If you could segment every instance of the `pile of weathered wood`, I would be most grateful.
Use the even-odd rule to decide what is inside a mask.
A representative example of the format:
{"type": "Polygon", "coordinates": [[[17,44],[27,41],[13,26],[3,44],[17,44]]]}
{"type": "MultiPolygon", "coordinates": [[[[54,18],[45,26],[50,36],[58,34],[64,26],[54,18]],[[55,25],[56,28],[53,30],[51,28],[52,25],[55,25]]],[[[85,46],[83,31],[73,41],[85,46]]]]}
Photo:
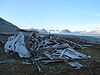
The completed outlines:
{"type": "Polygon", "coordinates": [[[45,64],[51,63],[55,63],[64,62],[78,69],[82,68],[84,66],[76,61],[81,60],[86,60],[91,58],[91,57],[79,52],[78,52],[75,50],[73,49],[79,48],[77,49],[82,49],[84,48],[80,45],[76,43],[65,39],[60,37],[55,36],[50,34],[46,35],[42,36],[44,35],[40,35],[35,32],[33,32],[30,37],[30,41],[28,47],[30,52],[33,57],[35,57],[34,61],[35,60],[36,61],[43,60],[41,61],[45,64]]]}
{"type": "Polygon", "coordinates": [[[22,32],[21,32],[18,34],[14,36],[9,38],[7,42],[6,41],[4,48],[5,46],[5,52],[11,52],[9,51],[17,52],[21,58],[24,57],[26,58],[27,56],[29,60],[32,64],[35,62],[40,61],[45,64],[54,63],[61,63],[61,62],[71,65],[71,66],[77,68],[75,69],[79,69],[85,66],[81,65],[83,64],[78,63],[78,60],[86,60],[91,58],[91,57],[82,53],[78,52],[75,50],[73,49],[77,48],[80,49],[84,48],[80,45],[76,43],[65,39],[60,37],[55,36],[50,34],[44,35],[38,34],[38,33],[34,31],[34,33],[33,31],[29,38],[30,40],[29,42],[28,40],[27,48],[24,41],[24,36],[22,32]]]}

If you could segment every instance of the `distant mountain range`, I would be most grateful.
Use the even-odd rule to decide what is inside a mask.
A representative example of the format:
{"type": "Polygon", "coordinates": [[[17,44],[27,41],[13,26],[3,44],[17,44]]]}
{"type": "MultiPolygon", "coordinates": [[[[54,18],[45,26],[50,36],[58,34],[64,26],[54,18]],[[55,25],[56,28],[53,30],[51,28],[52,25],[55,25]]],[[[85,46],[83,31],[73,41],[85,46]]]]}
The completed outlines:
{"type": "Polygon", "coordinates": [[[58,33],[66,34],[69,33],[78,33],[91,34],[100,34],[100,29],[96,29],[89,32],[85,31],[77,31],[71,32],[70,30],[66,29],[63,30],[58,33]]]}
{"type": "Polygon", "coordinates": [[[86,31],[76,31],[72,33],[82,33],[86,34],[84,33],[89,34],[100,34],[100,29],[96,29],[88,32],[86,31]]]}
{"type": "Polygon", "coordinates": [[[48,34],[48,31],[45,29],[41,29],[37,31],[40,33],[48,34]]]}
{"type": "Polygon", "coordinates": [[[100,34],[100,29],[96,29],[90,32],[87,33],[99,34],[100,34]]]}
{"type": "Polygon", "coordinates": [[[60,32],[61,33],[66,34],[67,33],[71,33],[71,31],[67,29],[65,29],[60,32]]]}
{"type": "Polygon", "coordinates": [[[73,33],[78,33],[83,34],[81,33],[88,34],[100,34],[100,30],[99,29],[95,29],[95,30],[89,32],[85,31],[75,31],[73,32],[67,29],[64,29],[60,31],[58,30],[51,30],[47,31],[46,29],[38,29],[39,33],[45,33],[45,34],[49,33],[49,31],[52,33],[58,33],[62,34],[73,33]]]}

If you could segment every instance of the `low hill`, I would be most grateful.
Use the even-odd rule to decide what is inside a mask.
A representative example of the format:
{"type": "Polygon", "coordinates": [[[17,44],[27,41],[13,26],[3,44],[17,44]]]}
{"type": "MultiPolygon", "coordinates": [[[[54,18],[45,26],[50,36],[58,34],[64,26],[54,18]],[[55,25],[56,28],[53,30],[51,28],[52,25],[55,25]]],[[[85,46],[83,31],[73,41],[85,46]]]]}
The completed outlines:
{"type": "Polygon", "coordinates": [[[7,34],[14,34],[18,32],[19,28],[11,23],[1,18],[0,19],[0,33],[7,34]]]}

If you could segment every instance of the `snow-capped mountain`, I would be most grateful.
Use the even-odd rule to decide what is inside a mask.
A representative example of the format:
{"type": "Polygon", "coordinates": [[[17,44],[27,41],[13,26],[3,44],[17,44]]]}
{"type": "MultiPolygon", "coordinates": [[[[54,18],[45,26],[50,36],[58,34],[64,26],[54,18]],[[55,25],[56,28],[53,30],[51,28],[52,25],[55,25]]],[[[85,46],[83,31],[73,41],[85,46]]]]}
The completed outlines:
{"type": "Polygon", "coordinates": [[[64,34],[69,33],[71,33],[71,31],[67,29],[65,29],[60,32],[60,33],[64,34]]]}

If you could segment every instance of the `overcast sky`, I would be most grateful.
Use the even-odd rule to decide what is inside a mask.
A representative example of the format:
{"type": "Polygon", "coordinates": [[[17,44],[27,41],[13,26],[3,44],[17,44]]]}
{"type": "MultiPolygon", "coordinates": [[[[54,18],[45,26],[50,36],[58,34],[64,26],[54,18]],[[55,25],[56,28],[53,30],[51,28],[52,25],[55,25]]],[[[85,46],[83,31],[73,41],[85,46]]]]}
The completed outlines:
{"type": "Polygon", "coordinates": [[[64,29],[68,29],[72,31],[76,31],[87,30],[87,31],[92,30],[96,28],[100,28],[100,0],[0,0],[0,17],[1,17],[10,22],[21,28],[33,28],[40,29],[44,28],[48,30],[53,29],[61,30],[64,29]]]}

